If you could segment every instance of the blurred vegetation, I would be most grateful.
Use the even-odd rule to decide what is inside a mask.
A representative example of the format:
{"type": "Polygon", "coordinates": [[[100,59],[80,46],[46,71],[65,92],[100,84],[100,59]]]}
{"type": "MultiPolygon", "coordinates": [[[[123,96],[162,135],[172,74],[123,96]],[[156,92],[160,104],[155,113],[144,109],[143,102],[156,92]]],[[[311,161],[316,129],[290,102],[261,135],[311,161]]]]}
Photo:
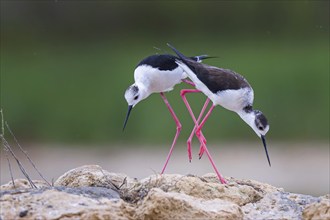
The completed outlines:
{"type": "MultiPolygon", "coordinates": [[[[171,142],[175,131],[175,125],[167,109],[159,95],[155,94],[137,105],[134,109],[125,132],[121,131],[127,108],[127,104],[123,95],[126,88],[133,83],[133,72],[136,65],[144,57],[157,53],[171,52],[165,43],[170,42],[186,55],[208,54],[219,57],[205,61],[209,64],[231,69],[245,76],[253,87],[255,92],[255,107],[263,111],[268,118],[271,126],[268,138],[272,140],[329,140],[329,1],[209,1],[191,2],[187,1],[169,2],[99,1],[45,2],[1,1],[1,107],[9,124],[19,138],[34,141],[65,142],[138,142],[142,143],[161,142],[171,142]],[[157,51],[154,47],[163,49],[157,51]]],[[[209,140],[223,139],[232,140],[256,140],[255,134],[237,115],[218,106],[205,126],[204,132],[209,140]]],[[[185,85],[179,85],[170,93],[166,94],[183,125],[182,135],[179,141],[185,141],[194,125],[179,95],[180,89],[189,87],[185,85]]],[[[199,112],[206,97],[200,94],[190,94],[189,98],[195,111],[199,112]]]]}

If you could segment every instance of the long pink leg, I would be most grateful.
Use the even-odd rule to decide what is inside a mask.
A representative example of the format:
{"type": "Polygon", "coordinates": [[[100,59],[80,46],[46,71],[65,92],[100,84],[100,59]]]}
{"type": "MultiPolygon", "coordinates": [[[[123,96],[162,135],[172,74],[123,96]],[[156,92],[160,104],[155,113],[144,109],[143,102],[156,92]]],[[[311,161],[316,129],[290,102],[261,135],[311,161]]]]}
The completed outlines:
{"type": "Polygon", "coordinates": [[[165,170],[171,156],[175,145],[178,137],[181,131],[182,127],[182,126],[179,120],[173,110],[164,94],[164,93],[161,92],[160,94],[163,99],[163,100],[168,108],[176,124],[176,134],[172,143],[172,145],[169,152],[165,163],[163,168],[161,172],[161,174],[163,174],[165,170]]]}
{"type": "MultiPolygon", "coordinates": [[[[194,127],[187,141],[187,144],[191,145],[192,139],[198,126],[198,124],[200,121],[204,113],[206,108],[208,105],[210,100],[208,98],[205,102],[203,107],[198,118],[194,127]]],[[[204,150],[203,146],[201,143],[199,154],[199,158],[200,160],[202,156],[204,152],[204,150]]],[[[206,144],[206,140],[205,137],[203,141],[204,143],[205,144],[206,144]]]]}
{"type": "Polygon", "coordinates": [[[185,79],[180,80],[185,83],[195,87],[195,85],[192,81],[185,79]]]}
{"type": "MultiPolygon", "coordinates": [[[[195,125],[193,130],[187,141],[188,151],[188,155],[191,162],[191,145],[192,139],[196,129],[197,125],[195,125]]],[[[198,124],[209,102],[209,99],[207,99],[202,109],[198,118],[197,122],[198,124]]],[[[195,87],[195,84],[191,81],[186,79],[182,79],[182,83],[183,82],[195,87]]],[[[199,158],[200,160],[204,152],[203,144],[202,146],[201,144],[199,154],[199,158]]],[[[184,100],[185,104],[188,109],[188,110],[192,108],[191,107],[185,97],[184,100]]],[[[206,141],[205,137],[203,141],[205,142],[206,145],[206,141]]],[[[192,92],[200,92],[199,90],[195,91],[192,92]]],[[[190,111],[192,112],[191,109],[190,111]]]]}
{"type": "MultiPolygon", "coordinates": [[[[195,124],[194,129],[194,131],[196,127],[197,129],[198,123],[187,100],[185,96],[187,92],[188,93],[193,93],[200,92],[199,90],[195,89],[183,89],[185,90],[181,90],[180,94],[192,118],[195,124]]],[[[190,162],[192,158],[191,147],[191,142],[192,136],[191,134],[191,139],[188,139],[187,142],[187,148],[189,160],[190,162]]],[[[199,117],[199,121],[201,117],[202,116],[209,101],[209,99],[207,99],[204,105],[201,113],[199,117]]],[[[202,133],[201,134],[199,137],[200,142],[205,142],[206,144],[206,140],[202,133]]],[[[203,148],[203,146],[201,143],[201,148],[203,148]]],[[[203,149],[200,149],[200,153],[202,150],[203,149]]]]}
{"type": "MultiPolygon", "coordinates": [[[[189,137],[187,141],[188,151],[188,156],[190,155],[189,159],[190,159],[191,162],[191,144],[193,136],[198,125],[195,124],[194,128],[189,137]]],[[[209,102],[209,99],[207,99],[203,107],[197,120],[197,124],[198,124],[200,120],[203,115],[206,108],[209,102]]],[[[203,146],[201,143],[199,154],[199,158],[200,160],[202,156],[204,152],[204,150],[203,146]]],[[[181,81],[190,85],[195,86],[195,85],[192,81],[185,79],[184,79],[181,81]]],[[[191,108],[186,98],[184,96],[184,101],[189,111],[190,108],[190,113],[192,112],[191,109],[191,108]]],[[[201,92],[198,90],[189,90],[191,91],[187,91],[184,93],[193,92],[201,92]]],[[[203,142],[206,144],[206,139],[204,138],[203,142]]],[[[194,119],[194,116],[193,117],[194,119]]]]}
{"type": "MultiPolygon", "coordinates": [[[[222,176],[220,173],[217,169],[215,164],[205,144],[203,143],[202,143],[204,146],[204,150],[206,153],[217,175],[219,179],[222,184],[226,184],[227,182],[222,176]]],[[[212,112],[215,107],[215,105],[212,105],[208,112],[205,116],[204,118],[198,127],[196,131],[196,135],[199,139],[201,137],[202,133],[201,134],[201,129],[202,129],[206,121],[212,112]]]]}

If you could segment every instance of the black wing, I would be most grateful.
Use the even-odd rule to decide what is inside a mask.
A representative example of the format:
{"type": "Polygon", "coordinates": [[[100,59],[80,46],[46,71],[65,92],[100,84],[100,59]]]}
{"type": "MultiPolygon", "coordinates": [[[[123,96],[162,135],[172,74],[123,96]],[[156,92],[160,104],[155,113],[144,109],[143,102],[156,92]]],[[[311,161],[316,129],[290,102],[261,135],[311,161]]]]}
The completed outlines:
{"type": "MultiPolygon", "coordinates": [[[[172,70],[177,68],[178,66],[179,65],[175,62],[178,58],[175,56],[168,54],[155,54],[157,55],[152,55],[145,58],[141,61],[139,63],[137,66],[137,67],[143,65],[148,65],[154,68],[158,68],[160,70],[172,70]]],[[[195,61],[200,62],[205,59],[212,58],[214,58],[213,57],[206,55],[199,55],[201,56],[196,56],[188,58],[186,59],[190,59],[195,61]]]]}
{"type": "Polygon", "coordinates": [[[249,83],[248,83],[244,77],[231,70],[214,67],[199,63],[190,61],[191,60],[185,60],[185,64],[188,66],[201,82],[206,85],[211,92],[216,93],[220,91],[227,90],[229,89],[236,90],[247,87],[250,87],[249,83]]]}
{"type": "Polygon", "coordinates": [[[158,68],[160,70],[172,70],[177,68],[178,66],[179,65],[175,62],[177,58],[177,57],[168,54],[164,54],[158,55],[158,54],[156,55],[152,55],[147,57],[141,61],[140,62],[137,66],[146,65],[148,65],[154,68],[158,68]]]}
{"type": "Polygon", "coordinates": [[[241,88],[250,87],[249,83],[247,81],[244,77],[233,71],[228,69],[224,69],[211,66],[197,62],[188,58],[172,46],[168,44],[174,51],[179,57],[181,61],[188,66],[201,82],[202,82],[207,86],[209,90],[215,93],[219,92],[219,91],[231,89],[236,90],[241,88]]]}

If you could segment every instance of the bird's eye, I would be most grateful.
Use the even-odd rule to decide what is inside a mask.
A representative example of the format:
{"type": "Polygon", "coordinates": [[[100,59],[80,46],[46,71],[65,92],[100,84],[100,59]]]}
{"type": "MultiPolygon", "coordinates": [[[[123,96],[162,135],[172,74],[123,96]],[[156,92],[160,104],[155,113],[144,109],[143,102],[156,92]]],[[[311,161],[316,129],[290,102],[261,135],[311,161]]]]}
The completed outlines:
{"type": "Polygon", "coordinates": [[[264,130],[262,126],[259,126],[258,129],[260,130],[264,130]]]}
{"type": "Polygon", "coordinates": [[[138,96],[136,96],[135,95],[134,100],[137,100],[138,98],[138,96]]]}

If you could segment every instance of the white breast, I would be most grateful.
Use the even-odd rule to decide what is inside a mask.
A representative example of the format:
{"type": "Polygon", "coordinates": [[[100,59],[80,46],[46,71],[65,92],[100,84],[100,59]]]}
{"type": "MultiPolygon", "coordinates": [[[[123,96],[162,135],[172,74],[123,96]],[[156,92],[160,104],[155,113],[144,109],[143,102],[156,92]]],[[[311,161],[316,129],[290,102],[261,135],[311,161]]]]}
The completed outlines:
{"type": "Polygon", "coordinates": [[[183,72],[182,68],[179,67],[173,70],[159,70],[150,66],[146,65],[143,65],[136,68],[134,74],[135,83],[142,84],[152,93],[160,92],[164,92],[172,90],[175,85],[181,83],[181,80],[187,77],[185,73],[183,72]]]}

